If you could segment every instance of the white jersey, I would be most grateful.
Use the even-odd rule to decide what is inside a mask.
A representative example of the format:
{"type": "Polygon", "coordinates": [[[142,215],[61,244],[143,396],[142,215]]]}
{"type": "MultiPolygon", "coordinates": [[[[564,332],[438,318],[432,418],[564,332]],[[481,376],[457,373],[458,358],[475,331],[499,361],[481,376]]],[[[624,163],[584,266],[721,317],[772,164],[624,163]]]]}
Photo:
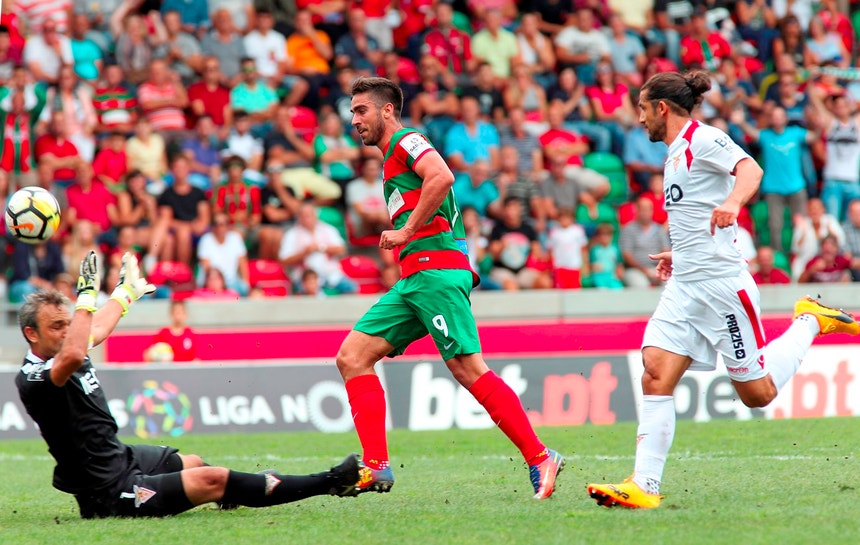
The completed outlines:
{"type": "Polygon", "coordinates": [[[687,282],[736,276],[748,266],[736,244],[737,226],[733,225],[724,229],[716,228],[714,236],[709,232],[713,210],[725,202],[735,184],[734,170],[739,161],[750,157],[723,132],[713,127],[692,120],[687,122],[673,142],[669,145],[667,158],[664,168],[664,199],[669,221],[669,231],[673,255],[673,278],[687,282]]]}
{"type": "Polygon", "coordinates": [[[823,172],[824,180],[835,180],[853,182],[860,180],[860,128],[854,117],[849,122],[844,124],[835,118],[826,136],[827,144],[827,156],[823,172]]]}

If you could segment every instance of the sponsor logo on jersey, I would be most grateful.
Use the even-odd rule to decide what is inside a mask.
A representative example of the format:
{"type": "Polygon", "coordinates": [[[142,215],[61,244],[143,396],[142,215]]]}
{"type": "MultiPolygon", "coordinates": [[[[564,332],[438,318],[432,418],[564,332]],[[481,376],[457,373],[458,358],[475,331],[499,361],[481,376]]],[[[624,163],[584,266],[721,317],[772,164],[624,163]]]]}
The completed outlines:
{"type": "Polygon", "coordinates": [[[432,145],[423,137],[417,133],[411,133],[400,140],[399,144],[413,159],[417,159],[421,154],[430,149],[432,149],[432,145]]]}
{"type": "Polygon", "coordinates": [[[45,362],[26,362],[21,369],[22,373],[27,374],[27,381],[34,382],[40,382],[44,381],[45,362]]]}
{"type": "Polygon", "coordinates": [[[673,169],[676,173],[677,172],[680,162],[681,155],[679,153],[679,155],[672,157],[672,163],[673,169]]]}
{"type": "Polygon", "coordinates": [[[729,373],[738,374],[745,374],[749,372],[749,368],[745,367],[731,367],[727,366],[726,368],[729,373]]]}
{"type": "Polygon", "coordinates": [[[744,346],[744,341],[739,327],[738,326],[737,320],[734,314],[728,314],[726,317],[726,322],[731,338],[732,346],[735,351],[735,358],[741,360],[746,356],[744,346]]]}
{"type": "Polygon", "coordinates": [[[138,508],[145,503],[154,496],[157,492],[137,485],[133,485],[133,490],[135,501],[135,507],[138,508]]]}
{"type": "Polygon", "coordinates": [[[83,392],[88,396],[101,386],[98,379],[95,373],[95,369],[91,369],[79,379],[83,392]]]}
{"type": "Polygon", "coordinates": [[[405,201],[399,189],[395,188],[389,197],[387,205],[389,215],[392,219],[396,214],[396,212],[405,205],[405,201]]]}
{"type": "Polygon", "coordinates": [[[673,184],[664,190],[665,199],[664,204],[667,208],[670,204],[679,202],[683,197],[683,192],[680,186],[676,184],[673,184]]]}

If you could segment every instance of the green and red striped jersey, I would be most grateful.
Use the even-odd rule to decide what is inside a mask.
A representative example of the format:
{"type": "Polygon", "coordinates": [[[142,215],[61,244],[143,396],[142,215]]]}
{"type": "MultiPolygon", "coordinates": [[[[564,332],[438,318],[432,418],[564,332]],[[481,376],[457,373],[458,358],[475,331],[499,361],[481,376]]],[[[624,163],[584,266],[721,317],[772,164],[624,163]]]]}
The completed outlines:
{"type": "MultiPolygon", "coordinates": [[[[404,279],[419,270],[438,269],[457,269],[470,270],[465,231],[453,191],[449,190],[445,199],[427,223],[416,231],[407,242],[396,250],[404,279]]],[[[402,128],[393,135],[384,154],[383,165],[384,195],[394,228],[399,229],[403,227],[417,204],[421,195],[423,180],[414,170],[414,166],[426,153],[436,150],[426,136],[412,128],[402,128]]]]}

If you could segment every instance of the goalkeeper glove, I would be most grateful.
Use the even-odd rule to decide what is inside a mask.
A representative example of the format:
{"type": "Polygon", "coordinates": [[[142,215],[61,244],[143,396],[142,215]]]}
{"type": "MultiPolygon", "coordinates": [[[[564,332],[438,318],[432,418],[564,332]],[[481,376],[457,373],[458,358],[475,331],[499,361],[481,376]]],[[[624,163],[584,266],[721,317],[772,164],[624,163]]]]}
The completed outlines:
{"type": "Polygon", "coordinates": [[[77,295],[75,307],[76,310],[81,309],[86,310],[92,313],[96,311],[96,299],[100,283],[96,254],[91,250],[86,257],[81,261],[79,276],[77,283],[77,295]]]}
{"type": "Polygon", "coordinates": [[[119,281],[110,298],[116,300],[123,308],[123,317],[127,314],[130,304],[139,299],[144,295],[155,291],[155,286],[147,282],[145,278],[141,276],[137,259],[133,254],[126,252],[122,258],[122,263],[119,275],[119,281]]]}

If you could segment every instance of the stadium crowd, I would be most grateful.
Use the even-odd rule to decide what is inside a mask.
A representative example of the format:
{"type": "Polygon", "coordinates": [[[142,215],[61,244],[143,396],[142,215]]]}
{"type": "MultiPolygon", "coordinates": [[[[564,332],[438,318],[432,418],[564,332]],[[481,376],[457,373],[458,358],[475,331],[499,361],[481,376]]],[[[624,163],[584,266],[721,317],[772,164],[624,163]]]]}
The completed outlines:
{"type": "Polygon", "coordinates": [[[351,127],[350,87],[357,75],[384,75],[404,90],[404,125],[423,129],[451,166],[473,266],[482,276],[481,289],[608,288],[659,286],[648,256],[668,248],[662,177],[667,158],[665,143],[652,143],[639,123],[637,88],[654,72],[696,68],[710,72],[713,86],[696,116],[720,128],[761,161],[765,174],[758,198],[744,210],[738,242],[759,283],[860,281],[860,73],[855,26],[834,0],[491,0],[6,0],[0,20],[0,196],[26,185],[46,186],[58,197],[63,209],[61,229],[49,243],[32,246],[8,240],[3,266],[10,300],[19,303],[27,293],[52,284],[74,293],[70,271],[93,248],[108,271],[106,285],[113,287],[123,252],[135,250],[160,294],[201,298],[371,293],[387,289],[400,275],[393,254],[377,249],[378,233],[389,227],[378,149],[361,146],[351,127]]]}

